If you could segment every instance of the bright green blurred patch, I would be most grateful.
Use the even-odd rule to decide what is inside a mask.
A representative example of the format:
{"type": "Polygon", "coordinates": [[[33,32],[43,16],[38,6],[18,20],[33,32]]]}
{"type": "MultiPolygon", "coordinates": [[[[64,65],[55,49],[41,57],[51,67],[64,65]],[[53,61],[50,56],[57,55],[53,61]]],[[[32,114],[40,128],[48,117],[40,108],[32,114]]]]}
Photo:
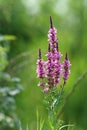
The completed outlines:
{"type": "Polygon", "coordinates": [[[6,35],[2,36],[1,34],[0,39],[0,41],[7,41],[16,40],[16,36],[10,35],[6,35]]]}

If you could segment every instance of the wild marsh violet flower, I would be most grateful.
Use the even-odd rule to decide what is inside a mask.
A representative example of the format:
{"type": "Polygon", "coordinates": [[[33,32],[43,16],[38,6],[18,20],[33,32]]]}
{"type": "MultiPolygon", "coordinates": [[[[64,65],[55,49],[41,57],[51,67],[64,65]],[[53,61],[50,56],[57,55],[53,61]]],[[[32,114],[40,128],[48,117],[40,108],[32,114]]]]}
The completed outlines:
{"type": "Polygon", "coordinates": [[[60,80],[61,76],[62,76],[64,80],[64,84],[65,84],[69,76],[70,72],[70,62],[67,56],[67,53],[65,59],[63,63],[63,65],[60,60],[62,56],[61,52],[59,52],[58,43],[57,34],[56,36],[57,32],[57,31],[55,27],[53,27],[52,19],[50,16],[50,28],[48,34],[48,43],[49,41],[48,47],[48,51],[46,55],[47,59],[47,61],[43,61],[41,55],[41,51],[39,48],[39,54],[37,62],[37,74],[38,78],[42,79],[41,80],[38,85],[39,86],[43,86],[43,92],[45,92],[49,91],[49,89],[57,88],[56,87],[59,83],[60,85],[60,80]]]}
{"type": "Polygon", "coordinates": [[[67,55],[67,52],[65,58],[65,59],[63,63],[63,74],[64,84],[65,84],[69,76],[70,72],[70,67],[71,65],[67,55]]]}

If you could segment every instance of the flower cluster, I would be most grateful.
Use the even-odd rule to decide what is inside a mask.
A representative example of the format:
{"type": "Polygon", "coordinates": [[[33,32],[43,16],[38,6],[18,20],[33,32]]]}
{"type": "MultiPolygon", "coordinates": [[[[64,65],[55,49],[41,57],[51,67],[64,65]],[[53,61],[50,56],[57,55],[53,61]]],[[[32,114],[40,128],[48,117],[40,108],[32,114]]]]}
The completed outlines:
{"type": "Polygon", "coordinates": [[[46,54],[47,60],[48,61],[43,61],[42,58],[41,53],[41,49],[39,49],[39,54],[37,62],[37,77],[41,79],[41,80],[38,85],[39,86],[43,86],[43,91],[45,92],[49,91],[49,89],[57,88],[56,87],[59,83],[60,85],[60,78],[62,77],[64,81],[64,84],[66,84],[66,82],[69,76],[70,72],[70,65],[71,65],[67,55],[67,52],[63,63],[60,62],[60,57],[61,59],[62,55],[59,51],[58,44],[58,40],[56,34],[57,34],[57,30],[53,26],[52,22],[52,18],[50,16],[50,28],[48,34],[48,43],[49,41],[48,48],[48,53],[46,54]]]}

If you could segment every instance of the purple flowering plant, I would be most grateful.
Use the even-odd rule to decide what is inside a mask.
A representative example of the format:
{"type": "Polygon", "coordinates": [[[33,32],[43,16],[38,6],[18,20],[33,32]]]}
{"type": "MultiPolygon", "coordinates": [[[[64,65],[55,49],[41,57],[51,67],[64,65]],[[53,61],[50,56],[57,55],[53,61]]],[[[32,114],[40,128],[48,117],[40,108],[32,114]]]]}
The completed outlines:
{"type": "Polygon", "coordinates": [[[56,119],[56,115],[58,111],[58,107],[61,102],[60,102],[62,98],[64,90],[64,86],[65,86],[69,77],[70,71],[70,67],[71,65],[69,60],[68,57],[67,53],[66,53],[63,61],[61,63],[61,59],[63,56],[59,49],[59,44],[57,36],[57,30],[53,25],[52,18],[50,15],[50,28],[48,32],[48,51],[46,55],[46,61],[43,60],[41,50],[40,48],[38,52],[37,68],[36,73],[37,71],[37,76],[40,80],[38,84],[39,87],[42,87],[42,90],[44,94],[44,100],[47,106],[48,110],[48,117],[51,122],[51,124],[55,124],[54,123],[56,119]]]}

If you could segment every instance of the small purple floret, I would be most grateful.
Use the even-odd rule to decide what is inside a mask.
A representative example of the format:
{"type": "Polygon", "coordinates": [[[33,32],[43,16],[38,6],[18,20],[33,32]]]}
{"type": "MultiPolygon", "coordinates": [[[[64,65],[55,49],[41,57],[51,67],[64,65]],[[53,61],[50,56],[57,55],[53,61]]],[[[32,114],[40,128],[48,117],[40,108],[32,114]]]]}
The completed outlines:
{"type": "Polygon", "coordinates": [[[55,28],[51,28],[48,33],[48,40],[52,47],[53,42],[54,43],[58,43],[58,40],[56,35],[57,31],[55,28]]]}
{"type": "Polygon", "coordinates": [[[49,90],[49,88],[45,88],[44,87],[43,92],[48,92],[49,90]]]}

